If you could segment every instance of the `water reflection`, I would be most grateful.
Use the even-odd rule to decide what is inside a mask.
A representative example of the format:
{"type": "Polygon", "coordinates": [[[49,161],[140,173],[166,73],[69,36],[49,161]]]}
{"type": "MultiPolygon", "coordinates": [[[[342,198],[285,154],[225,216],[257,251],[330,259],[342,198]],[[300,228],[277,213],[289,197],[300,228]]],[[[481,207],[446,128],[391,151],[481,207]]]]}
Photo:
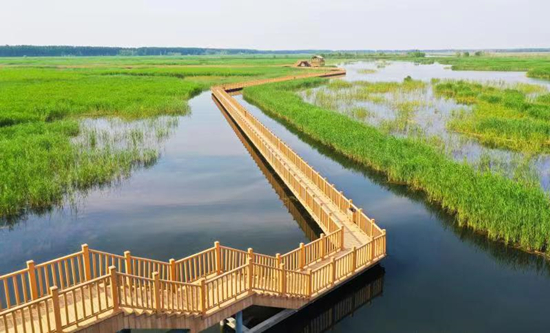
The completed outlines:
{"type": "Polygon", "coordinates": [[[550,319],[545,315],[547,300],[550,293],[550,281],[545,262],[539,257],[514,250],[499,243],[483,240],[468,232],[456,227],[453,216],[426,201],[422,194],[409,191],[407,187],[396,184],[388,184],[383,176],[378,174],[312,142],[283,123],[275,120],[237,96],[238,100],[256,117],[353,200],[388,231],[388,257],[382,262],[386,271],[384,297],[378,299],[365,312],[361,309],[354,316],[337,323],[333,330],[340,332],[494,332],[545,331],[550,323],[550,319]]]}
{"type": "Polygon", "coordinates": [[[254,161],[279,197],[281,201],[285,206],[290,214],[304,233],[307,238],[311,241],[318,239],[322,231],[310,214],[305,210],[297,198],[295,197],[276,173],[269,165],[267,161],[260,155],[260,153],[244,135],[232,118],[223,108],[215,98],[212,99],[235,133],[254,161]]]}
{"type": "MultiPolygon", "coordinates": [[[[379,266],[375,266],[353,280],[308,306],[296,314],[265,332],[268,333],[282,332],[293,333],[311,333],[324,332],[330,330],[348,317],[353,317],[355,313],[363,308],[368,307],[375,298],[382,296],[384,287],[384,269],[379,266]]],[[[361,317],[368,317],[368,308],[366,311],[362,311],[361,317]]]]}
{"type": "Polygon", "coordinates": [[[460,116],[472,112],[472,107],[458,103],[451,99],[444,98],[436,94],[430,80],[435,79],[461,79],[485,83],[501,89],[510,87],[516,89],[517,84],[527,84],[536,85],[538,93],[546,93],[550,87],[550,83],[526,77],[524,72],[466,71],[452,71],[439,64],[425,65],[416,65],[410,62],[387,62],[381,67],[374,62],[359,62],[344,66],[348,72],[344,81],[390,82],[403,82],[403,78],[409,76],[415,80],[428,81],[425,84],[396,88],[386,93],[366,92],[364,87],[360,82],[353,86],[323,86],[303,91],[301,95],[307,102],[338,111],[358,121],[369,124],[397,137],[406,137],[418,139],[434,147],[458,162],[465,162],[484,171],[488,169],[511,179],[524,178],[535,184],[539,183],[543,190],[550,191],[550,155],[544,153],[538,154],[527,154],[481,143],[478,139],[449,129],[449,124],[453,121],[460,121],[460,116]],[[375,72],[365,75],[364,70],[375,72]]]}
{"type": "MultiPolygon", "coordinates": [[[[279,124],[321,155],[337,163],[345,169],[361,175],[371,182],[392,193],[397,197],[403,197],[413,201],[423,206],[429,214],[445,228],[452,231],[460,241],[468,243],[484,251],[500,262],[514,269],[533,269],[550,277],[550,264],[544,256],[531,254],[524,251],[507,246],[501,242],[489,239],[483,234],[459,225],[455,217],[436,203],[428,200],[424,192],[413,189],[406,185],[389,182],[385,174],[361,164],[315,140],[303,133],[292,124],[281,118],[270,118],[279,124]]],[[[248,105],[248,111],[255,107],[248,105]]],[[[246,103],[240,96],[240,102],[246,103]]]]}
{"type": "Polygon", "coordinates": [[[297,247],[299,243],[309,241],[256,164],[211,100],[209,91],[188,101],[193,113],[188,117],[181,117],[176,129],[162,145],[162,156],[153,166],[136,170],[130,177],[113,186],[91,189],[76,211],[67,206],[53,209],[50,214],[42,216],[31,214],[26,220],[4,229],[0,229],[0,275],[23,268],[27,260],[32,259],[38,263],[79,251],[81,244],[86,243],[94,249],[120,254],[129,249],[133,255],[162,260],[184,257],[211,247],[214,241],[218,240],[224,245],[242,249],[252,247],[256,251],[267,254],[284,253],[297,247]]]}

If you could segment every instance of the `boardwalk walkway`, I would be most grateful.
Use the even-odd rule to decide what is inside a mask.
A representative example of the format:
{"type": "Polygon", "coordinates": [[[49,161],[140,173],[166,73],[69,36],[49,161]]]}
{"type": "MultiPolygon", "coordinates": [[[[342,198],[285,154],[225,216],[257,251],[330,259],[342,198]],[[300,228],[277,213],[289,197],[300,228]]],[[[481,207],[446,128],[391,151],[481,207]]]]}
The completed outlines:
{"type": "Polygon", "coordinates": [[[238,135],[242,132],[241,142],[248,139],[324,232],[321,237],[284,254],[268,255],[226,247],[216,242],[213,247],[186,258],[165,262],[132,256],[130,252],[119,255],[91,249],[85,244],[79,252],[41,264],[27,261],[27,268],[0,277],[0,332],[112,332],[127,328],[188,328],[192,332],[198,332],[252,305],[299,309],[378,262],[386,255],[386,232],[382,230],[355,205],[234,99],[231,95],[247,86],[311,77],[331,77],[345,74],[343,70],[333,69],[308,74],[213,87],[212,92],[214,99],[238,135]]]}

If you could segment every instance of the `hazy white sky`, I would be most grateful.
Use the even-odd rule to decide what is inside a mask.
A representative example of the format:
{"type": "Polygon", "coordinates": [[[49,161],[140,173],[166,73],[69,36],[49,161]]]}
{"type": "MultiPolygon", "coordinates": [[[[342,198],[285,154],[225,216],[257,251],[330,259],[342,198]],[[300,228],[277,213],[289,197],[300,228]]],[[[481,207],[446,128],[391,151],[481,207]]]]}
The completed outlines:
{"type": "Polygon", "coordinates": [[[323,0],[268,0],[66,0],[0,0],[0,44],[124,46],[184,46],[230,48],[281,49],[410,49],[550,47],[550,0],[323,0]]]}

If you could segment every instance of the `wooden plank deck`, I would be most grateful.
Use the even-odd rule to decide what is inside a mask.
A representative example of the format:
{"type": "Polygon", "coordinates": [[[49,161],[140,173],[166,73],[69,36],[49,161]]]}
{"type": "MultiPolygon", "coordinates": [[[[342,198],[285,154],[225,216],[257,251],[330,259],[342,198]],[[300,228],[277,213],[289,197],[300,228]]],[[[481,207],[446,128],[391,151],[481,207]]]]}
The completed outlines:
{"type": "Polygon", "coordinates": [[[94,332],[127,328],[188,328],[193,332],[204,329],[227,317],[252,305],[271,306],[298,309],[375,264],[386,256],[386,233],[347,198],[261,123],[231,96],[247,86],[312,77],[328,77],[344,75],[345,71],[335,68],[306,74],[227,85],[212,88],[213,97],[245,146],[250,142],[285,184],[324,232],[320,237],[285,254],[272,256],[221,246],[218,242],[211,248],[186,258],[167,262],[135,257],[128,252],[121,256],[90,249],[85,244],[80,252],[37,265],[29,261],[26,268],[0,277],[0,332],[69,332],[73,331],[94,332]]]}

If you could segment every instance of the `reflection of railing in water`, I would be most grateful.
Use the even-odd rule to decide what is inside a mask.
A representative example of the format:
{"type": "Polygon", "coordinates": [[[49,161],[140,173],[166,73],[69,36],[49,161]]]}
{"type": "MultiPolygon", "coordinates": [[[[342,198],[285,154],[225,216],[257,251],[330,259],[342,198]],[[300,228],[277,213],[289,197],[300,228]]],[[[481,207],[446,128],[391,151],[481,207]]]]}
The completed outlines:
{"type": "Polygon", "coordinates": [[[217,100],[214,97],[213,100],[220,110],[241,142],[264,175],[283,203],[291,215],[305,234],[307,238],[311,241],[318,239],[322,231],[315,223],[309,215],[293,198],[292,194],[287,192],[284,184],[270,168],[247,139],[243,135],[241,131],[227,114],[225,110],[220,106],[217,100]]]}
{"type": "MultiPolygon", "coordinates": [[[[380,228],[357,207],[288,146],[232,98],[223,87],[212,87],[212,93],[285,184],[327,234],[307,244],[301,243],[299,247],[285,254],[273,256],[221,246],[217,241],[213,247],[183,259],[166,262],[133,256],[129,252],[119,255],[93,250],[84,245],[80,252],[37,265],[29,261],[26,268],[0,277],[0,290],[4,306],[0,305],[0,328],[10,333],[23,331],[56,332],[79,330],[88,325],[93,331],[114,330],[131,327],[170,328],[189,327],[192,332],[204,329],[216,322],[253,304],[275,307],[297,309],[323,296],[374,265],[386,256],[386,232],[380,228]],[[124,315],[124,326],[119,322],[124,315]],[[145,312],[152,316],[140,316],[145,312]]],[[[245,83],[240,87],[312,76],[307,74],[245,83]]],[[[335,76],[345,72],[337,70],[313,76],[335,76]]],[[[238,90],[240,85],[232,85],[230,89],[238,90]]]]}
{"type": "Polygon", "coordinates": [[[316,333],[324,332],[331,329],[338,323],[347,317],[352,315],[360,308],[368,304],[374,299],[383,294],[384,276],[384,269],[378,266],[376,266],[342,287],[328,295],[318,301],[313,303],[291,317],[268,330],[267,333],[283,332],[292,333],[316,333]]]}

